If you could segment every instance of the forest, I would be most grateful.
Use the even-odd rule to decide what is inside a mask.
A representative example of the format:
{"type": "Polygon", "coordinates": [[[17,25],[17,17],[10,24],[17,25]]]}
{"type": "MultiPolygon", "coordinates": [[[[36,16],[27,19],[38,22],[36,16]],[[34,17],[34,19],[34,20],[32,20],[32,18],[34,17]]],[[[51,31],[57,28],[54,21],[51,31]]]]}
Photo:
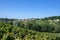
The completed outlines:
{"type": "Polygon", "coordinates": [[[22,19],[14,19],[4,18],[0,18],[0,40],[60,40],[60,16],[53,16],[49,17],[41,18],[36,18],[22,19]]]}

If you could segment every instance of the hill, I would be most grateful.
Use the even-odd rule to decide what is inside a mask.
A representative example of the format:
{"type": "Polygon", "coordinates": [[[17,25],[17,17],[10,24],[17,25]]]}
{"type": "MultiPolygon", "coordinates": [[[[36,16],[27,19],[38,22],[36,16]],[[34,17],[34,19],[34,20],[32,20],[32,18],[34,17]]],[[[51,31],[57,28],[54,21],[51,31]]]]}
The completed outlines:
{"type": "Polygon", "coordinates": [[[4,18],[0,18],[0,40],[60,40],[60,16],[55,16],[51,17],[41,18],[42,19],[38,18],[26,19],[19,19],[21,20],[17,19],[12,19],[4,18]]]}

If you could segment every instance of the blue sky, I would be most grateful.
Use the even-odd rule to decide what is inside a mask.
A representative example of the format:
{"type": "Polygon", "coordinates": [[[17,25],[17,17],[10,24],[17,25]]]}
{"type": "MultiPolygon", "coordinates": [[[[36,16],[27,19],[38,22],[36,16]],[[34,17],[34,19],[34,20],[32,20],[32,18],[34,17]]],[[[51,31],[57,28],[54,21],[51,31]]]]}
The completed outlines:
{"type": "Polygon", "coordinates": [[[0,0],[0,17],[3,18],[19,18],[17,19],[26,18],[41,18],[51,16],[60,16],[60,0],[0,0]]]}

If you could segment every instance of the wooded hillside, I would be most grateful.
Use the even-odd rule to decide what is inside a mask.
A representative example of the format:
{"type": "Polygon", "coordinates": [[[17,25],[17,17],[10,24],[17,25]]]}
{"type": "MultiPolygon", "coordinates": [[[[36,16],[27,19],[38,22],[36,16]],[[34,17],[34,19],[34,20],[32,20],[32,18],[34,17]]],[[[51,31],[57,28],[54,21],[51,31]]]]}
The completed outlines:
{"type": "Polygon", "coordinates": [[[43,18],[39,19],[41,18],[37,18],[25,19],[12,19],[4,18],[0,18],[0,40],[60,40],[60,16],[52,16],[54,17],[49,17],[43,18]]]}

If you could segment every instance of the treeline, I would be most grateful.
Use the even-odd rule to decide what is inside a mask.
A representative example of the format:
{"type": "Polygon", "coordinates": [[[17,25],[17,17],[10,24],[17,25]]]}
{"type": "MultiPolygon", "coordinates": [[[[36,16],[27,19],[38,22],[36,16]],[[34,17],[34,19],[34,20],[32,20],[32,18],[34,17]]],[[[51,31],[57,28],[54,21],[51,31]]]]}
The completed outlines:
{"type": "Polygon", "coordinates": [[[12,19],[4,18],[0,18],[0,21],[14,21],[18,19],[12,19]]]}
{"type": "MultiPolygon", "coordinates": [[[[6,20],[7,22],[4,21],[6,23],[14,26],[21,27],[21,28],[30,29],[30,30],[38,31],[38,32],[50,32],[50,33],[60,33],[60,16],[47,17],[47,18],[43,18],[43,19],[37,19],[37,18],[36,19],[22,19],[23,20],[13,19],[13,20],[12,19],[8,19],[6,18],[6,19],[3,19],[3,20],[6,20]],[[8,21],[7,20],[8,20],[8,21]],[[12,20],[12,21],[11,21],[12,20]]],[[[1,20],[2,20],[2,19],[1,20]]]]}
{"type": "Polygon", "coordinates": [[[59,19],[60,21],[60,16],[54,16],[50,17],[46,17],[41,20],[50,20],[59,19]]]}

